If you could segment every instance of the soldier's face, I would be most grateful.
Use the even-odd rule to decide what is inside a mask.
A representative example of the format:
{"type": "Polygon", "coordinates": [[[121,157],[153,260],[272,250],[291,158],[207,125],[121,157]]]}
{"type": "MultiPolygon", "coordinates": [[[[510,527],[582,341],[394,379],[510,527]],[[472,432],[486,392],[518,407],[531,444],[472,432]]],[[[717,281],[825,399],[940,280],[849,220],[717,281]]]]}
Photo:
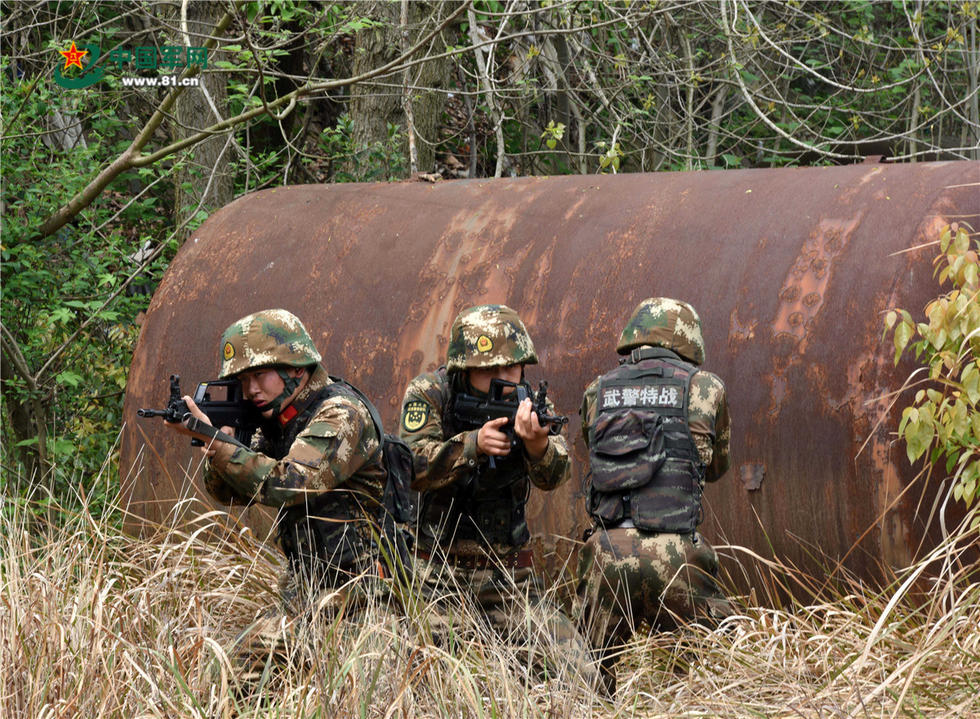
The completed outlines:
{"type": "MultiPolygon", "coordinates": [[[[487,368],[472,368],[468,370],[469,380],[471,386],[476,390],[484,393],[488,393],[490,388],[490,383],[492,379],[501,379],[509,382],[516,383],[520,382],[524,365],[518,364],[513,365],[501,366],[487,368]]],[[[514,388],[507,388],[505,394],[512,392],[514,388]]]]}
{"type": "MultiPolygon", "coordinates": [[[[237,375],[241,383],[244,397],[253,403],[265,417],[272,408],[264,409],[284,391],[285,385],[278,372],[272,368],[260,368],[242,372],[237,375]]],[[[299,376],[303,370],[299,368],[290,368],[286,371],[293,376],[299,376]]],[[[296,392],[281,404],[280,410],[287,406],[298,391],[298,387],[296,392]]]]}

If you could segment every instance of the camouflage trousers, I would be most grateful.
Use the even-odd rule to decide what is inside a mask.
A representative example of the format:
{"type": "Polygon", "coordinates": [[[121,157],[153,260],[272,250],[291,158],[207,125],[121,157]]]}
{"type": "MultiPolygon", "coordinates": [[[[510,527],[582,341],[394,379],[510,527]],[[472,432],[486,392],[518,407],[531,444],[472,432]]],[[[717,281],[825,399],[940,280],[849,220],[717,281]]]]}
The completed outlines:
{"type": "Polygon", "coordinates": [[[609,652],[614,647],[626,643],[638,627],[644,623],[654,630],[671,630],[691,620],[714,623],[734,613],[730,603],[720,590],[717,582],[718,560],[714,549],[696,532],[694,536],[652,533],[632,528],[599,529],[588,538],[579,555],[579,582],[577,590],[582,629],[600,651],[603,671],[609,671],[609,652]]]}
{"type": "Polygon", "coordinates": [[[419,557],[415,569],[421,592],[437,612],[437,619],[433,624],[433,635],[447,634],[463,625],[460,615],[472,617],[478,622],[485,621],[496,635],[492,641],[512,650],[522,665],[531,669],[538,678],[562,678],[566,680],[578,677],[592,687],[598,679],[598,673],[587,644],[574,623],[561,609],[558,603],[543,586],[530,567],[512,569],[500,566],[481,568],[460,567],[434,556],[430,559],[419,557]]]}

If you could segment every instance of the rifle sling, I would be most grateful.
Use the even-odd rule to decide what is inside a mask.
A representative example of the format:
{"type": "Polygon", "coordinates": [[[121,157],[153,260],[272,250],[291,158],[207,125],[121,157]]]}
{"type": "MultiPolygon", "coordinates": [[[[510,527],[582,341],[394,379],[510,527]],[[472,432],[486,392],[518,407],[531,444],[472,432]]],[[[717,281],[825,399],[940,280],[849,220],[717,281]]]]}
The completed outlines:
{"type": "Polygon", "coordinates": [[[197,418],[192,416],[187,420],[187,429],[194,433],[204,435],[215,440],[228,443],[244,449],[249,449],[248,447],[233,437],[206,423],[197,418]]]}

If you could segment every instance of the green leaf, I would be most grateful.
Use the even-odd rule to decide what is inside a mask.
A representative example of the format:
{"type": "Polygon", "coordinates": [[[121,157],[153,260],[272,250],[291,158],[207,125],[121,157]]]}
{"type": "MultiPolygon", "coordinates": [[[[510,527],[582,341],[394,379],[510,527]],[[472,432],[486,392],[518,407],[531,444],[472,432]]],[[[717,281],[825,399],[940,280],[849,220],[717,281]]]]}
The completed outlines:
{"type": "MultiPolygon", "coordinates": [[[[961,375],[961,385],[969,401],[974,407],[976,412],[978,403],[980,403],[980,371],[976,362],[972,362],[965,367],[961,375]]],[[[980,411],[976,416],[980,417],[980,411]]]]}
{"type": "Polygon", "coordinates": [[[908,422],[916,423],[918,420],[918,410],[916,407],[908,406],[903,409],[902,416],[898,431],[900,435],[904,435],[906,426],[908,422]]]}
{"type": "Polygon", "coordinates": [[[66,386],[77,387],[82,382],[83,378],[82,376],[68,370],[65,370],[57,375],[55,378],[58,383],[66,386]]]}
{"type": "Polygon", "coordinates": [[[949,454],[946,459],[946,473],[950,474],[957,463],[957,456],[954,454],[949,454]]]}
{"type": "Polygon", "coordinates": [[[972,264],[968,264],[964,269],[963,275],[964,279],[963,286],[968,287],[976,287],[978,280],[978,265],[974,263],[972,264]]]}
{"type": "Polygon", "coordinates": [[[51,312],[50,319],[51,323],[54,324],[67,322],[68,320],[72,319],[73,315],[69,309],[65,307],[60,307],[51,312]]]}
{"type": "Polygon", "coordinates": [[[957,233],[953,242],[953,249],[961,258],[969,249],[969,236],[964,229],[960,229],[957,233]]]}
{"type": "Polygon", "coordinates": [[[932,440],[934,435],[933,429],[930,424],[921,423],[914,426],[914,431],[907,434],[907,450],[911,462],[916,461],[925,452],[932,440]]]}
{"type": "Polygon", "coordinates": [[[75,444],[69,440],[61,438],[55,438],[49,440],[47,443],[47,448],[53,454],[62,457],[72,456],[75,452],[75,444]]]}
{"type": "Polygon", "coordinates": [[[742,159],[738,156],[731,154],[726,153],[721,155],[723,160],[724,160],[727,167],[740,167],[742,163],[742,159]]]}
{"type": "Polygon", "coordinates": [[[913,334],[913,325],[904,321],[896,327],[894,337],[894,345],[896,350],[895,355],[895,364],[898,364],[900,358],[913,334]]]}

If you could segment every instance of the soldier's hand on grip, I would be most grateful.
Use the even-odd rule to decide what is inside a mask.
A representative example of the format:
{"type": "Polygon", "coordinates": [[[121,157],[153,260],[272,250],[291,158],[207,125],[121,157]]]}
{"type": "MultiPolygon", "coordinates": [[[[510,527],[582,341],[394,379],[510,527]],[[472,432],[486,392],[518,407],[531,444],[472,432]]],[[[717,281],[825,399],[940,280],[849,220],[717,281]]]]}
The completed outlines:
{"type": "Polygon", "coordinates": [[[510,420],[506,417],[498,417],[487,422],[480,428],[477,438],[477,447],[480,452],[489,456],[506,456],[511,450],[511,438],[501,430],[510,420]]]}
{"type": "Polygon", "coordinates": [[[533,410],[531,399],[526,397],[519,405],[514,422],[514,431],[523,441],[526,453],[533,460],[540,459],[546,451],[550,429],[549,425],[541,426],[537,414],[533,410]]]}

